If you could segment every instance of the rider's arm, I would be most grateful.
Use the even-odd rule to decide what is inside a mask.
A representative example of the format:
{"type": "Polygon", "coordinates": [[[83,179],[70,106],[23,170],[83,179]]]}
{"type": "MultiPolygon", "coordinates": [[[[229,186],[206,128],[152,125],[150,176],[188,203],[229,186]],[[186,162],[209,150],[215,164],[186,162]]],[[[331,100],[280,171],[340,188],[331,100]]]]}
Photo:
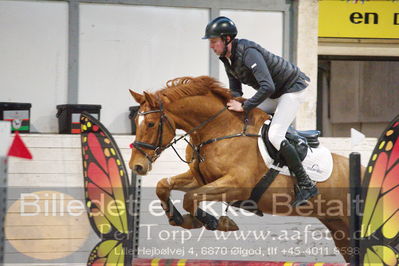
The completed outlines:
{"type": "Polygon", "coordinates": [[[235,97],[241,97],[243,95],[241,82],[234,77],[229,73],[226,71],[229,81],[229,87],[231,91],[231,94],[235,97]]]}
{"type": "Polygon", "coordinates": [[[272,79],[271,75],[264,59],[261,53],[257,50],[253,48],[249,48],[246,52],[244,56],[244,62],[245,66],[249,68],[260,86],[256,94],[249,99],[244,102],[243,107],[244,110],[247,111],[257,106],[274,93],[275,89],[274,83],[272,79]]]}

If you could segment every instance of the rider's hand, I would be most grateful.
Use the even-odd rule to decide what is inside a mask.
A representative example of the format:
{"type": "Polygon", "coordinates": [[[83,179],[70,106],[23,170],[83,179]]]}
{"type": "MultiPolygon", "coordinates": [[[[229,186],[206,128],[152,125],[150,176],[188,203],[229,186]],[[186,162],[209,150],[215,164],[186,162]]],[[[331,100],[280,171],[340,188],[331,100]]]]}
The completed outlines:
{"type": "Polygon", "coordinates": [[[230,100],[227,104],[229,110],[230,110],[238,112],[243,112],[244,110],[241,103],[235,100],[230,100]]]}

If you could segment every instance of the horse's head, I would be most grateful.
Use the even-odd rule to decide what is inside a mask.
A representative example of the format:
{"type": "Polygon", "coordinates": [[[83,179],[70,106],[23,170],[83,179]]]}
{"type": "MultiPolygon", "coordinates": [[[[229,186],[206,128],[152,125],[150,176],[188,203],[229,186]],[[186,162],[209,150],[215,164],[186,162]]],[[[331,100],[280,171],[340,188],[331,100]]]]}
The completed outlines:
{"type": "Polygon", "coordinates": [[[132,153],[129,165],[133,172],[140,175],[145,175],[150,171],[153,163],[172,140],[175,136],[176,127],[174,121],[168,116],[163,103],[160,99],[156,99],[154,95],[144,92],[144,95],[130,91],[133,97],[140,105],[139,111],[135,119],[136,127],[136,137],[134,142],[132,145],[132,153]]]}

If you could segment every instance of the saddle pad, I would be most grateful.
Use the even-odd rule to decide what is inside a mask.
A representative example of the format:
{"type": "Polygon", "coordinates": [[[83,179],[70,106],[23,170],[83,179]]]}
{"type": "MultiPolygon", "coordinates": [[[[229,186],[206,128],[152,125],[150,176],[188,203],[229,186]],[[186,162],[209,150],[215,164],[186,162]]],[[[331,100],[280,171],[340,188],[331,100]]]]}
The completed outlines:
{"type": "MultiPolygon", "coordinates": [[[[327,180],[330,176],[332,172],[333,166],[333,162],[331,152],[324,146],[321,145],[317,148],[308,148],[307,155],[302,163],[307,173],[312,180],[318,182],[322,182],[327,180]]],[[[270,156],[267,151],[264,143],[262,138],[258,138],[258,146],[264,161],[268,168],[276,168],[273,165],[274,160],[270,156]]],[[[288,176],[292,175],[291,174],[287,166],[282,167],[284,168],[279,169],[281,174],[288,176]]]]}

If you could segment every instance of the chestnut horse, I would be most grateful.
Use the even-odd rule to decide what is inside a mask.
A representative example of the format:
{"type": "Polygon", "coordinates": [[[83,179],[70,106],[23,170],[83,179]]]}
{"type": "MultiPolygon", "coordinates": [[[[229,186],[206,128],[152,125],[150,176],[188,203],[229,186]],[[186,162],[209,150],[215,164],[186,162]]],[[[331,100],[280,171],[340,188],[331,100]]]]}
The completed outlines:
{"type": "MultiPolygon", "coordinates": [[[[151,165],[158,157],[163,150],[171,146],[175,141],[175,129],[183,129],[190,137],[190,142],[186,149],[186,159],[189,164],[189,171],[175,176],[161,179],[157,184],[156,191],[171,225],[180,226],[187,229],[198,228],[204,226],[208,229],[225,231],[238,230],[237,226],[230,218],[223,216],[218,219],[198,208],[199,201],[234,202],[248,200],[251,190],[268,170],[262,158],[258,145],[258,140],[256,136],[264,122],[269,116],[259,109],[255,108],[248,113],[244,124],[245,114],[226,110],[226,102],[233,98],[228,89],[221,87],[220,83],[211,77],[203,76],[197,78],[185,77],[169,81],[164,88],[154,93],[139,94],[131,91],[132,96],[140,105],[139,113],[136,118],[137,132],[129,165],[135,174],[146,175],[151,169],[151,165]],[[170,199],[171,190],[185,191],[183,207],[189,214],[181,216],[170,199]],[[222,138],[214,141],[208,141],[215,138],[222,138]]],[[[328,180],[318,184],[320,194],[301,207],[292,208],[289,202],[294,196],[294,178],[279,174],[260,199],[257,207],[261,212],[276,215],[303,216],[316,217],[329,229],[337,247],[348,262],[349,232],[348,206],[347,197],[349,182],[349,166],[348,159],[339,155],[333,154],[333,172],[328,180]],[[277,195],[285,195],[282,202],[277,202],[277,195]]]]}

